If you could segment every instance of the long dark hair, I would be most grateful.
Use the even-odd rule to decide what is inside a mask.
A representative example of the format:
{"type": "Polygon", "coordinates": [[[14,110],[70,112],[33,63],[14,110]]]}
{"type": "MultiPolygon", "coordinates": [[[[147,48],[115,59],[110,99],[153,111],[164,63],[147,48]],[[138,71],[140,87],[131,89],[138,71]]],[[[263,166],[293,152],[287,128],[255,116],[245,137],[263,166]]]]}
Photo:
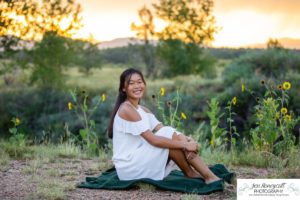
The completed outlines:
{"type": "Polygon", "coordinates": [[[125,86],[126,81],[128,86],[130,79],[133,74],[137,74],[141,76],[142,80],[146,86],[146,83],[143,75],[139,70],[131,68],[129,68],[122,72],[121,76],[120,74],[119,91],[118,96],[113,110],[111,114],[110,119],[108,126],[108,137],[111,138],[113,137],[113,125],[115,116],[121,104],[127,99],[127,95],[125,91],[122,90],[126,87],[125,86]]]}

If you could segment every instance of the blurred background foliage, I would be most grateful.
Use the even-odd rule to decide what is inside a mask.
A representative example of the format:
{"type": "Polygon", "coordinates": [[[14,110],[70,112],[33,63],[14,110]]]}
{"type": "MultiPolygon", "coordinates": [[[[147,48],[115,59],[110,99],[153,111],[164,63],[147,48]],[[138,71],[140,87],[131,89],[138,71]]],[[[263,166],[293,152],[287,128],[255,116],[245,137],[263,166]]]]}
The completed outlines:
{"type": "MultiPolygon", "coordinates": [[[[59,142],[68,138],[81,141],[79,132],[84,126],[80,120],[68,108],[68,101],[73,103],[69,91],[75,89],[88,95],[87,102],[92,107],[94,103],[93,99],[105,93],[106,99],[90,118],[95,122],[95,129],[99,138],[99,144],[103,146],[107,144],[106,129],[107,123],[116,98],[119,78],[122,71],[129,67],[134,67],[142,71],[147,77],[147,95],[142,103],[147,105],[155,114],[160,115],[151,95],[158,95],[161,87],[165,88],[165,95],[162,99],[165,103],[172,100],[179,90],[181,99],[178,109],[186,114],[187,119],[182,121],[182,131],[189,135],[193,135],[203,142],[211,140],[212,136],[208,112],[210,99],[217,98],[222,111],[233,97],[237,97],[237,104],[231,108],[237,114],[233,116],[233,124],[240,136],[236,142],[242,146],[251,140],[250,130],[256,126],[254,119],[255,112],[254,107],[266,92],[266,88],[262,86],[261,81],[270,81],[279,84],[288,80],[292,85],[290,92],[289,110],[293,110],[297,117],[300,112],[300,98],[297,92],[300,88],[300,61],[299,50],[286,49],[275,40],[270,40],[265,49],[252,49],[208,48],[206,43],[213,40],[213,35],[218,29],[214,24],[214,18],[211,13],[213,1],[207,0],[195,5],[191,10],[186,0],[164,0],[154,5],[155,11],[153,15],[148,8],[144,7],[138,13],[141,19],[141,25],[132,24],[132,28],[141,40],[142,44],[133,44],[123,47],[102,49],[98,48],[99,44],[87,40],[71,39],[71,35],[81,26],[81,21],[78,15],[80,11],[80,5],[71,0],[66,1],[57,0],[43,1],[27,0],[23,1],[9,0],[1,1],[0,22],[0,129],[1,137],[6,138],[10,136],[9,128],[13,126],[11,119],[17,117],[22,121],[18,128],[34,143],[59,142]],[[172,23],[160,32],[155,32],[153,28],[152,19],[154,15],[172,23]],[[8,14],[14,12],[28,23],[22,23],[8,14]],[[252,92],[242,92],[241,87],[242,83],[247,90],[252,92]],[[201,18],[204,24],[194,23],[201,18]],[[59,25],[62,21],[67,24],[63,27],[59,25]]],[[[224,113],[219,122],[219,127],[228,130],[228,125],[226,121],[228,114],[224,113]]],[[[294,134],[299,136],[298,123],[294,130],[294,134]]]]}

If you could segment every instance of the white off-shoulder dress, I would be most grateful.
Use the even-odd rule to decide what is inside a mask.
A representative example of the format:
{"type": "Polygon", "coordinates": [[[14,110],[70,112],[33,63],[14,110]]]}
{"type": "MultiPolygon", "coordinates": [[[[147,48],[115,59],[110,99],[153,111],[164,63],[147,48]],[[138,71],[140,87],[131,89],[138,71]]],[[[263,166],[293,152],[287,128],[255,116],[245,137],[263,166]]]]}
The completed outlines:
{"type": "MultiPolygon", "coordinates": [[[[142,120],[135,122],[129,121],[122,118],[117,113],[114,119],[113,132],[113,157],[112,159],[116,169],[118,176],[120,180],[131,180],[143,178],[149,178],[155,180],[161,180],[169,174],[172,169],[177,168],[173,161],[167,165],[167,162],[169,153],[169,149],[156,147],[147,142],[141,135],[144,132],[148,130],[152,130],[160,123],[152,113],[145,112],[139,105],[137,110],[142,120]]],[[[154,134],[171,139],[174,132],[180,134],[172,127],[165,126],[154,134]]]]}

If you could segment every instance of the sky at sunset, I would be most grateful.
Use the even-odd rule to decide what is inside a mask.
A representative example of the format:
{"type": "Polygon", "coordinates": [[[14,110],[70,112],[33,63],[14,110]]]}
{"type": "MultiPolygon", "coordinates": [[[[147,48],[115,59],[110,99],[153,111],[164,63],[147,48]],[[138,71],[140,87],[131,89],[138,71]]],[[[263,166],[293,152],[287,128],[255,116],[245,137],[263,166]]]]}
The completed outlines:
{"type": "MultiPolygon", "coordinates": [[[[215,40],[212,46],[226,46],[237,47],[255,43],[265,43],[270,38],[281,38],[285,37],[292,38],[300,38],[300,0],[214,0],[214,14],[217,24],[222,29],[215,36],[215,40]]],[[[151,7],[152,3],[157,2],[157,0],[76,0],[83,6],[82,14],[84,27],[80,32],[80,37],[88,37],[91,33],[97,41],[103,41],[111,40],[117,38],[130,37],[134,37],[135,33],[129,29],[132,22],[139,23],[137,10],[144,5],[151,7]]],[[[155,20],[157,31],[163,27],[163,22],[155,20]]]]}

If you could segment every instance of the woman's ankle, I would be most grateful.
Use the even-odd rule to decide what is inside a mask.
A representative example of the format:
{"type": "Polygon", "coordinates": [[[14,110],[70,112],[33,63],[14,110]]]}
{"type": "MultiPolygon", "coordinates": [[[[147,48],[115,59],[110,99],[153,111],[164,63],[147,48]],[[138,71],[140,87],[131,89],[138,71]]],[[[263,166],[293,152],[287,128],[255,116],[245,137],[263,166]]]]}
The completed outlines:
{"type": "Polygon", "coordinates": [[[205,179],[205,183],[207,184],[217,181],[221,180],[221,178],[220,178],[216,176],[217,177],[208,178],[210,179],[205,179]]]}
{"type": "Polygon", "coordinates": [[[201,175],[193,170],[191,171],[186,173],[185,175],[190,178],[203,178],[201,175]]]}

